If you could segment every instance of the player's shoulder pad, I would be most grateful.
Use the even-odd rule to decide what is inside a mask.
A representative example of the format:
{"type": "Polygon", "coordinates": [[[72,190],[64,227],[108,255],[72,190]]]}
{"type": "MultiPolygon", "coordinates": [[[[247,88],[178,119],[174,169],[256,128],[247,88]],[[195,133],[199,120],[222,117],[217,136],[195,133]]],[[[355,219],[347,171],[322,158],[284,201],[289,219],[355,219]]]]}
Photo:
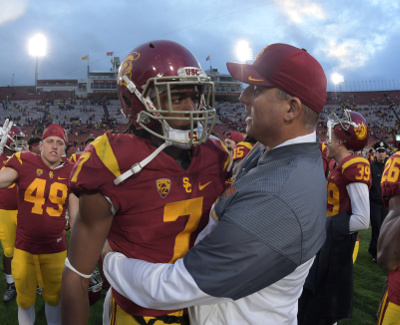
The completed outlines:
{"type": "Polygon", "coordinates": [[[342,173],[345,173],[346,170],[354,169],[355,168],[360,168],[358,167],[361,163],[361,165],[366,165],[369,167],[370,164],[369,163],[367,159],[363,157],[358,155],[353,155],[355,156],[351,156],[351,158],[344,162],[341,167],[342,171],[342,173]]]}

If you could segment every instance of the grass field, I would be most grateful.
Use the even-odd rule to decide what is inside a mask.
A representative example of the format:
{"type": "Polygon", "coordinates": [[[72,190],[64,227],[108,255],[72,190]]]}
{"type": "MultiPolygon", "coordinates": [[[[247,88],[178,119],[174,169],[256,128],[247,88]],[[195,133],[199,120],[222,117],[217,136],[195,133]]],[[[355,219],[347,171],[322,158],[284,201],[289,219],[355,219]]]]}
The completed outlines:
{"type": "MultiPolygon", "coordinates": [[[[360,248],[358,258],[355,265],[354,274],[355,289],[353,319],[343,320],[338,323],[341,325],[369,325],[376,324],[376,313],[379,305],[382,287],[386,278],[385,273],[374,263],[372,263],[370,255],[367,253],[370,237],[370,230],[360,231],[360,248]]],[[[0,325],[14,325],[18,324],[17,317],[17,306],[15,300],[5,303],[1,300],[0,305],[0,325]]],[[[102,300],[91,306],[89,325],[99,325],[102,321],[102,300]]],[[[44,302],[42,296],[37,296],[36,307],[36,325],[46,325],[44,307],[44,302]]],[[[0,295],[1,299],[4,292],[6,287],[3,268],[0,264],[0,295]]],[[[2,249],[0,246],[0,253],[2,256],[2,249]]]]}

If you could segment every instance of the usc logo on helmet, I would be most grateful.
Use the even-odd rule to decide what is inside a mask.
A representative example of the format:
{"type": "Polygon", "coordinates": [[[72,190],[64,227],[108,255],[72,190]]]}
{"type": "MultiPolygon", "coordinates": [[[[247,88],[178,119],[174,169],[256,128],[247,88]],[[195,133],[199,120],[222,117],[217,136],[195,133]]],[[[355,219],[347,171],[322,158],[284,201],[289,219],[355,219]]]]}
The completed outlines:
{"type": "Polygon", "coordinates": [[[367,134],[367,127],[363,124],[358,124],[358,126],[354,128],[357,139],[362,140],[366,138],[367,134]]]}
{"type": "Polygon", "coordinates": [[[122,76],[126,75],[129,79],[132,79],[132,61],[135,61],[139,59],[140,58],[140,54],[137,52],[131,52],[123,62],[123,63],[119,71],[118,78],[119,84],[121,85],[125,85],[126,87],[126,83],[122,78],[122,76]]]}
{"type": "Polygon", "coordinates": [[[158,179],[156,182],[158,192],[161,197],[164,198],[167,196],[170,191],[171,187],[171,183],[170,179],[164,178],[162,179],[158,179]]]}

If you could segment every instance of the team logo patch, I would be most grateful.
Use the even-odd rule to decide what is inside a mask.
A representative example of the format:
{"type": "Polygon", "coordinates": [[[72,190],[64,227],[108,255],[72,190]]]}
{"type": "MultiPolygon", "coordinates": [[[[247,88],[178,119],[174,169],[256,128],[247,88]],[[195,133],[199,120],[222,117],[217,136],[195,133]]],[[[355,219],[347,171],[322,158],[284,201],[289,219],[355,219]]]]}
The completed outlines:
{"type": "Polygon", "coordinates": [[[51,179],[55,176],[54,175],[53,171],[51,171],[49,172],[49,176],[51,179]]]}
{"type": "Polygon", "coordinates": [[[41,176],[43,174],[43,170],[41,169],[37,169],[36,174],[38,175],[36,176],[41,176]]]}
{"type": "Polygon", "coordinates": [[[157,190],[159,194],[162,198],[165,198],[168,194],[170,192],[171,186],[171,180],[166,178],[162,178],[157,180],[156,181],[157,190]]]}
{"type": "Polygon", "coordinates": [[[355,132],[357,139],[362,140],[366,138],[367,134],[367,127],[363,124],[358,124],[356,128],[355,126],[355,132]]]}

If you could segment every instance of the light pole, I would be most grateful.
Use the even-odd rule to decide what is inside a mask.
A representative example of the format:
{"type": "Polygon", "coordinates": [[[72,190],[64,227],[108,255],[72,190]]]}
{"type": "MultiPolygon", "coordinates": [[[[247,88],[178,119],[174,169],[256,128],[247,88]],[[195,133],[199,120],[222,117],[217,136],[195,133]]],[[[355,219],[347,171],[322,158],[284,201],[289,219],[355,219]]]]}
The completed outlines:
{"type": "Polygon", "coordinates": [[[35,57],[36,60],[35,65],[35,87],[37,86],[38,74],[38,61],[39,57],[42,57],[46,55],[47,40],[46,39],[42,34],[38,34],[34,36],[29,40],[29,54],[34,57],[35,57]]]}

